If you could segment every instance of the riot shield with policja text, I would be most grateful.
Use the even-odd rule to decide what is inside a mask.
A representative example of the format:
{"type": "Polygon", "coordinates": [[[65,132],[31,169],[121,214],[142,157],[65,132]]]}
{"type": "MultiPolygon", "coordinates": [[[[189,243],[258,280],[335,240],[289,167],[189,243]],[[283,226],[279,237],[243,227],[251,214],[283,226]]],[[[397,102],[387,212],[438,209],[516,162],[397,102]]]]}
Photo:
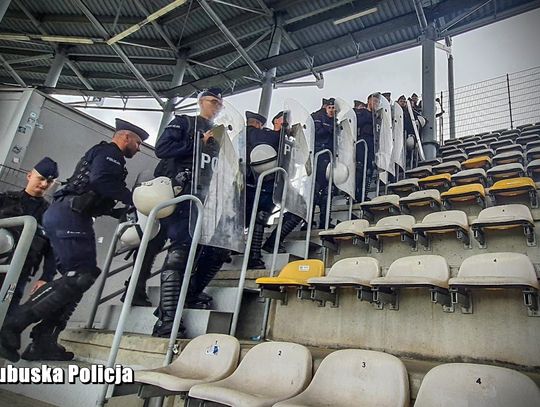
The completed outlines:
{"type": "Polygon", "coordinates": [[[357,119],[353,108],[340,98],[335,98],[334,141],[334,185],[351,197],[355,197],[356,179],[356,151],[355,144],[357,136],[357,119]]]}
{"type": "Polygon", "coordinates": [[[375,161],[379,174],[379,178],[383,183],[387,183],[388,179],[388,173],[394,175],[394,166],[392,161],[393,141],[392,121],[390,104],[387,99],[379,93],[374,93],[374,100],[373,119],[374,129],[373,133],[374,135],[375,161]]]}

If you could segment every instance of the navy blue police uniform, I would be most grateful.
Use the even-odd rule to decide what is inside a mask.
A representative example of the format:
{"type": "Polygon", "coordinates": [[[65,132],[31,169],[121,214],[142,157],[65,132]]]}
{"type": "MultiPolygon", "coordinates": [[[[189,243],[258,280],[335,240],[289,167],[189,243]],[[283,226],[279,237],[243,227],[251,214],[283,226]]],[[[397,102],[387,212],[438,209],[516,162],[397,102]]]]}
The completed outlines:
{"type": "MultiPolygon", "coordinates": [[[[0,339],[0,352],[14,359],[18,358],[17,350],[20,346],[20,334],[29,324],[42,320],[32,331],[33,343],[23,352],[23,358],[31,360],[72,360],[73,354],[57,344],[58,335],[65,328],[70,317],[84,294],[93,284],[99,275],[101,270],[97,267],[95,234],[93,228],[93,218],[105,215],[120,217],[125,210],[113,209],[117,202],[122,202],[127,206],[132,205],[131,192],[126,186],[125,179],[127,172],[123,153],[115,143],[102,142],[89,149],[78,163],[73,174],[67,181],[65,186],[54,194],[54,200],[44,215],[43,225],[52,245],[61,277],[40,287],[20,309],[16,316],[8,319],[9,329],[4,331],[0,339]]],[[[149,137],[146,131],[125,121],[116,119],[116,131],[129,130],[144,140],[149,137]]]]}
{"type": "MultiPolygon", "coordinates": [[[[49,206],[44,197],[39,197],[33,196],[23,190],[21,191],[10,191],[0,194],[0,218],[6,218],[27,215],[32,216],[36,219],[38,226],[15,289],[13,293],[8,311],[8,314],[14,312],[19,305],[22,299],[26,285],[31,275],[36,274],[43,260],[43,267],[42,274],[39,280],[47,282],[51,281],[56,273],[55,260],[51,246],[42,226],[43,222],[43,215],[49,206]]],[[[48,157],[45,157],[34,166],[34,170],[38,172],[41,176],[51,181],[58,177],[58,170],[57,163],[48,157]]],[[[18,241],[22,228],[11,229],[16,241],[18,241]]]]}
{"type": "MultiPolygon", "coordinates": [[[[161,220],[161,226],[166,229],[166,235],[170,240],[171,244],[161,270],[160,303],[155,313],[158,318],[154,327],[152,335],[159,337],[168,337],[172,330],[177,305],[192,239],[190,232],[190,202],[184,202],[176,206],[174,213],[170,216],[161,220]]],[[[161,159],[155,171],[154,176],[167,176],[173,181],[173,185],[181,187],[183,195],[191,193],[192,187],[192,173],[196,143],[200,143],[204,133],[213,127],[212,122],[200,116],[194,117],[181,115],[175,117],[168,125],[156,143],[155,150],[156,156],[161,159]]],[[[202,292],[221,268],[224,262],[230,258],[230,250],[204,245],[199,245],[186,300],[188,306],[194,308],[208,308],[213,298],[202,292]]],[[[203,92],[199,97],[211,96],[221,99],[221,90],[213,88],[203,92]]],[[[211,139],[200,148],[204,152],[215,147],[215,141],[211,139]]],[[[181,325],[179,333],[183,334],[184,329],[181,325]]]]}

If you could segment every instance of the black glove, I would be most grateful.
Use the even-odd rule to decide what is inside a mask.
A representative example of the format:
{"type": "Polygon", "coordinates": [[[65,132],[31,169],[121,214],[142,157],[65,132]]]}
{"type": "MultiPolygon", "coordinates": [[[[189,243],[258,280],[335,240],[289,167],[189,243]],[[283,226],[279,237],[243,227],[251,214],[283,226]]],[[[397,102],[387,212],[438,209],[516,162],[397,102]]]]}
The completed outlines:
{"type": "Polygon", "coordinates": [[[128,220],[132,220],[132,217],[134,217],[134,221],[137,221],[136,210],[135,206],[130,205],[132,206],[126,206],[118,208],[112,208],[110,216],[111,216],[123,222],[127,221],[128,220]]]}

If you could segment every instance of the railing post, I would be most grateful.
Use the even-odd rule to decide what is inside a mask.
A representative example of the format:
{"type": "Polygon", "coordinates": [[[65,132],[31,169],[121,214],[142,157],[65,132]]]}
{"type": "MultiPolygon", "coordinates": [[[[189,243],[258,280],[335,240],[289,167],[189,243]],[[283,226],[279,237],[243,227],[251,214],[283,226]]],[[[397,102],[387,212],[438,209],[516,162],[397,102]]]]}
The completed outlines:
{"type": "MultiPolygon", "coordinates": [[[[177,306],[177,312],[174,320],[166,358],[172,357],[172,353],[179,328],[185,300],[187,293],[189,282],[199,240],[201,235],[203,206],[200,200],[196,197],[192,195],[183,195],[156,205],[149,214],[139,249],[139,254],[136,259],[132,274],[115,333],[106,367],[110,368],[114,367],[120,344],[124,331],[124,326],[131,309],[131,304],[142,265],[149,241],[150,241],[154,222],[159,211],[164,208],[173,205],[189,200],[193,201],[197,207],[197,220],[193,236],[185,272],[177,306]]],[[[109,384],[104,384],[96,403],[99,407],[103,407],[106,401],[109,384]]]]}
{"type": "MultiPolygon", "coordinates": [[[[367,170],[368,148],[367,143],[365,140],[361,139],[362,140],[358,140],[354,143],[355,149],[358,144],[362,144],[364,148],[363,174],[362,179],[362,190],[361,201],[360,203],[364,202],[365,196],[366,184],[367,170]]],[[[352,218],[352,211],[353,203],[351,198],[351,201],[349,205],[349,220],[353,219],[352,218]]]]}
{"type": "Polygon", "coordinates": [[[249,253],[251,248],[253,236],[253,231],[255,224],[260,197],[264,178],[271,174],[279,172],[282,174],[284,181],[281,200],[281,209],[276,233],[276,238],[274,244],[274,249],[271,270],[271,277],[273,274],[276,262],[277,248],[279,245],[279,239],[281,232],[281,228],[288,183],[288,175],[285,169],[280,167],[276,167],[263,172],[259,175],[252,209],[245,251],[242,264],[241,273],[239,278],[237,295],[235,305],[230,331],[230,335],[234,336],[236,332],[238,322],[246,276],[248,267],[249,257],[249,253]]]}
{"type": "Polygon", "coordinates": [[[37,228],[37,221],[33,216],[23,216],[0,219],[0,227],[7,228],[19,226],[24,226],[17,244],[11,261],[9,265],[0,265],[0,271],[7,271],[3,284],[0,289],[0,327],[2,326],[10,304],[14,290],[17,284],[23,267],[37,228]]]}
{"type": "Polygon", "coordinates": [[[327,197],[327,212],[325,221],[325,225],[326,229],[328,228],[329,212],[331,208],[328,202],[329,201],[331,202],[332,185],[333,171],[333,157],[332,153],[329,149],[325,149],[316,153],[314,157],[314,171],[312,181],[312,185],[309,202],[308,209],[307,229],[306,236],[306,243],[305,248],[304,259],[307,259],[309,255],[309,247],[311,235],[313,217],[314,195],[317,168],[319,156],[323,154],[328,154],[330,158],[330,163],[329,186],[328,195],[329,199],[327,197]]]}
{"type": "Polygon", "coordinates": [[[514,128],[513,124],[513,120],[512,105],[511,98],[510,85],[509,74],[506,74],[507,91],[509,110],[510,125],[512,130],[514,128]]]}

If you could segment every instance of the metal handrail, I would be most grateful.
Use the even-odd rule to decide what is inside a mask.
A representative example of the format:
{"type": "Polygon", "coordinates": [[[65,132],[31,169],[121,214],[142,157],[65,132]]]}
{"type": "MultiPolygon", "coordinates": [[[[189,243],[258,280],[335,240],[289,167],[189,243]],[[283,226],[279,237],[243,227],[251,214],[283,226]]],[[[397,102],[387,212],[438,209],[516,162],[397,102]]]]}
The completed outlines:
{"type": "MultiPolygon", "coordinates": [[[[106,367],[113,368],[118,354],[120,344],[124,331],[124,325],[131,309],[131,304],[144,258],[151,236],[154,222],[159,211],[164,208],[186,201],[191,200],[197,206],[197,219],[193,235],[183,280],[180,292],[174,320],[166,354],[164,365],[169,364],[172,358],[174,347],[181,321],[182,314],[187,293],[202,227],[203,205],[198,197],[191,195],[183,195],[161,203],[155,206],[150,213],[144,231],[139,248],[139,254],[136,259],[129,285],[126,294],[113,340],[106,367]]],[[[103,407],[107,399],[109,384],[104,384],[101,391],[96,404],[100,407],[103,407]]]]}
{"type": "MultiPolygon", "coordinates": [[[[363,175],[362,193],[361,198],[361,203],[364,202],[365,196],[366,183],[367,171],[368,147],[367,143],[365,140],[361,139],[362,140],[357,140],[354,144],[356,151],[356,146],[359,144],[363,144],[364,148],[363,175]]],[[[352,218],[353,202],[352,196],[351,199],[349,203],[349,220],[353,219],[352,218]]]]}
{"type": "Polygon", "coordinates": [[[256,220],[258,207],[264,178],[270,175],[278,172],[282,174],[283,180],[283,187],[281,199],[281,206],[274,244],[273,254],[270,272],[270,276],[273,276],[274,272],[279,244],[279,238],[281,234],[282,223],[288,185],[288,175],[285,169],[280,167],[276,167],[265,171],[259,175],[252,209],[245,251],[240,275],[238,285],[238,290],[235,304],[235,308],[230,329],[230,335],[235,336],[241,306],[243,291],[248,267],[249,257],[249,253],[251,248],[253,236],[253,232],[256,220]]]}
{"type": "Polygon", "coordinates": [[[6,265],[0,265],[0,272],[6,272],[5,278],[0,290],[0,328],[3,324],[12,298],[12,295],[16,287],[34,237],[37,227],[37,222],[35,218],[28,215],[22,216],[0,219],[0,228],[6,228],[24,226],[22,231],[11,260],[10,264],[6,265]]]}
{"type": "Polygon", "coordinates": [[[314,197],[316,178],[316,174],[319,156],[324,154],[328,154],[330,158],[330,171],[328,179],[328,185],[327,204],[325,222],[325,230],[328,229],[329,225],[331,205],[332,195],[333,167],[333,155],[330,149],[323,149],[315,154],[314,159],[314,172],[312,180],[312,186],[310,196],[310,201],[308,207],[307,232],[306,233],[306,244],[305,248],[304,259],[308,259],[309,253],[309,247],[311,235],[313,216],[314,197]]]}

